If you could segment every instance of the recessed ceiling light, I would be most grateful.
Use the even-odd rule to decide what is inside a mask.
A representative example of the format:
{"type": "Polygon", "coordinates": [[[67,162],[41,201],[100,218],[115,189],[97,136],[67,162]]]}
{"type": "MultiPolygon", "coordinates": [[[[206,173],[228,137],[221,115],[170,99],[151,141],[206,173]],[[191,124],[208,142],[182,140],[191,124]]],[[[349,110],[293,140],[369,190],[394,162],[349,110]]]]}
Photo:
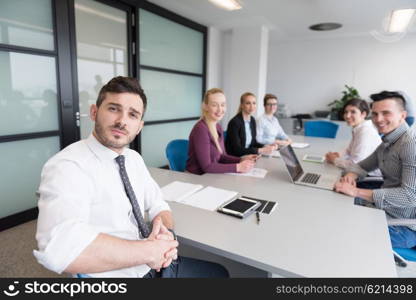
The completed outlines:
{"type": "Polygon", "coordinates": [[[318,24],[312,25],[308,28],[311,30],[318,31],[325,31],[334,30],[339,28],[343,26],[342,25],[338,23],[320,23],[318,24]]]}
{"type": "Polygon", "coordinates": [[[388,32],[392,33],[405,32],[410,23],[415,13],[415,9],[401,9],[399,10],[395,10],[391,13],[390,20],[388,28],[388,32]]]}
{"type": "Polygon", "coordinates": [[[217,6],[224,9],[229,10],[237,10],[242,8],[242,7],[238,0],[208,0],[217,6]]]}

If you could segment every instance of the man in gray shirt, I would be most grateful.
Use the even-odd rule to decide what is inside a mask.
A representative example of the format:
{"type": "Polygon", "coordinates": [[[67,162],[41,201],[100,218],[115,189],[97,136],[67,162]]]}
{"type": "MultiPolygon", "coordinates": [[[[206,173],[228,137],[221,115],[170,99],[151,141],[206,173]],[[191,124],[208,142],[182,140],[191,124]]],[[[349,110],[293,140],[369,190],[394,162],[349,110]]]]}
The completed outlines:
{"type": "MultiPolygon", "coordinates": [[[[410,129],[405,120],[407,114],[405,110],[405,101],[399,93],[393,92],[381,92],[383,93],[371,95],[373,100],[372,109],[372,120],[382,137],[382,144],[368,157],[362,161],[349,167],[346,174],[335,185],[335,191],[363,199],[373,203],[376,207],[385,211],[389,217],[412,219],[416,218],[416,133],[414,129],[410,129]],[[377,189],[364,189],[356,187],[356,179],[377,168],[381,170],[384,180],[383,186],[377,189]]],[[[402,248],[411,248],[416,246],[416,224],[407,226],[389,226],[390,237],[393,247],[402,248]]]]}

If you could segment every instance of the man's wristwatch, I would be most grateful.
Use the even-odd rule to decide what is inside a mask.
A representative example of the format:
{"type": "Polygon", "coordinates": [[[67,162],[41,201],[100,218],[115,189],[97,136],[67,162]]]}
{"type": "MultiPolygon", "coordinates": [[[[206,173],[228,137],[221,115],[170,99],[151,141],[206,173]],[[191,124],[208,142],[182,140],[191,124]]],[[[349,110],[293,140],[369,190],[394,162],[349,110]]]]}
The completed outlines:
{"type": "Polygon", "coordinates": [[[168,231],[169,231],[173,234],[174,240],[177,240],[177,236],[173,229],[168,229],[168,231]]]}

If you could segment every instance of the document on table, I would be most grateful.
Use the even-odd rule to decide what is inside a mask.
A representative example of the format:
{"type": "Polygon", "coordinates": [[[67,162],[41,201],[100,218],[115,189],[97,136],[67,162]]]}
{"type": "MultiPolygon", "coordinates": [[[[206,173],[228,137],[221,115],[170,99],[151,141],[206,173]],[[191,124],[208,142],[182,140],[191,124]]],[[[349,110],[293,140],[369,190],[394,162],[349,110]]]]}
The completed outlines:
{"type": "Polygon", "coordinates": [[[185,182],[178,181],[174,181],[169,184],[165,186],[161,189],[165,200],[168,201],[182,202],[182,200],[186,198],[203,188],[203,186],[198,184],[193,184],[185,182]]]}
{"type": "Polygon", "coordinates": [[[297,143],[295,142],[290,145],[294,148],[299,148],[299,149],[308,147],[310,145],[307,143],[297,143]]]}
{"type": "Polygon", "coordinates": [[[161,188],[165,200],[170,201],[177,202],[188,205],[212,211],[215,211],[220,205],[236,196],[238,193],[235,191],[226,190],[212,187],[210,186],[204,188],[202,185],[188,183],[179,181],[175,181],[161,188]]]}
{"type": "Polygon", "coordinates": [[[265,169],[257,168],[253,168],[250,172],[244,173],[224,173],[230,175],[244,176],[260,178],[264,178],[266,175],[268,171],[265,169]]]}
{"type": "Polygon", "coordinates": [[[323,163],[325,161],[325,157],[320,155],[315,155],[305,154],[303,158],[303,161],[318,163],[323,163]]]}
{"type": "Polygon", "coordinates": [[[214,211],[222,204],[236,196],[238,193],[235,191],[226,190],[213,187],[209,186],[193,194],[189,197],[183,200],[182,203],[203,209],[208,209],[206,210],[214,211]]]}
{"type": "Polygon", "coordinates": [[[276,150],[275,150],[270,154],[263,154],[261,155],[267,157],[271,157],[280,158],[281,157],[280,152],[276,150]]]}

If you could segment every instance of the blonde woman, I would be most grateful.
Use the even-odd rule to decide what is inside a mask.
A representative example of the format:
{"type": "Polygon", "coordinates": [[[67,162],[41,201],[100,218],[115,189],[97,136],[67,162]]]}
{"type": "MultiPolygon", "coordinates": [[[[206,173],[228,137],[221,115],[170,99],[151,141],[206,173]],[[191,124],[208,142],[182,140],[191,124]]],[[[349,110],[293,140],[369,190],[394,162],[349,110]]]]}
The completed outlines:
{"type": "Polygon", "coordinates": [[[254,114],[256,110],[256,98],[254,94],[247,92],[240,97],[240,104],[238,112],[236,116],[232,118],[228,124],[227,131],[226,149],[231,155],[240,156],[251,154],[271,154],[272,151],[277,149],[277,145],[266,145],[259,143],[256,139],[256,122],[252,114],[254,114]]]}
{"type": "Polygon", "coordinates": [[[210,173],[247,172],[253,168],[256,155],[250,155],[242,157],[243,158],[227,155],[224,146],[224,141],[223,130],[221,126],[218,122],[223,118],[226,108],[226,99],[222,89],[214,88],[209,90],[205,93],[202,105],[202,115],[200,120],[196,123],[191,132],[189,138],[189,148],[188,152],[189,156],[186,167],[186,170],[191,173],[198,174],[210,173]]]}

